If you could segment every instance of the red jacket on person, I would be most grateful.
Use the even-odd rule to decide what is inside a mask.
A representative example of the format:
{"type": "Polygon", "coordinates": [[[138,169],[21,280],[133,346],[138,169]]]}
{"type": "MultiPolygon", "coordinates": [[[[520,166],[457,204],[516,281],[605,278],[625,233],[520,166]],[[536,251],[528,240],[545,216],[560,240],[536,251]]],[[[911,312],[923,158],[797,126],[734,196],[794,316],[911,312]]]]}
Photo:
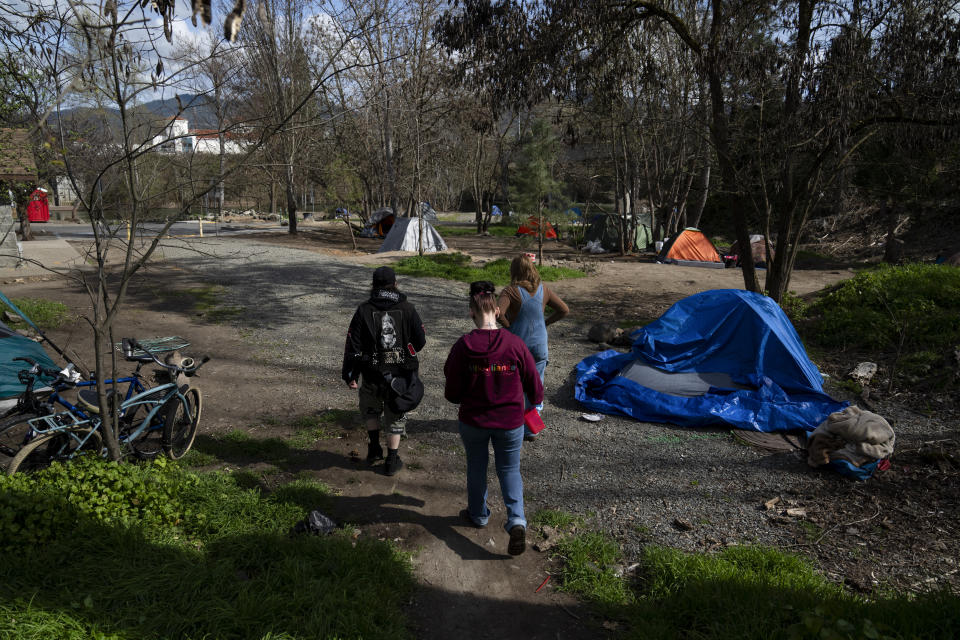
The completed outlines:
{"type": "Polygon", "coordinates": [[[522,340],[505,329],[491,330],[476,329],[460,338],[453,346],[444,365],[446,400],[460,405],[458,417],[461,422],[478,428],[513,429],[523,425],[525,393],[534,405],[543,400],[543,389],[533,357],[522,340]]]}

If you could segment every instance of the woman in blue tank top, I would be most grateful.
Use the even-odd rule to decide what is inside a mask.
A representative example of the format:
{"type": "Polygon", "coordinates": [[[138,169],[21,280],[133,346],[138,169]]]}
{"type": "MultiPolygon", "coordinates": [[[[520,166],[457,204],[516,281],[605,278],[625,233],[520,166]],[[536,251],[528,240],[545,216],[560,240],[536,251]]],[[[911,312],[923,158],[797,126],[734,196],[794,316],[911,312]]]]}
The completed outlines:
{"type": "MultiPolygon", "coordinates": [[[[544,380],[544,372],[549,360],[547,326],[566,316],[569,312],[567,305],[541,281],[540,276],[531,259],[525,253],[513,259],[510,269],[511,284],[501,292],[498,302],[501,311],[499,320],[508,330],[522,339],[532,354],[542,383],[544,380]],[[549,316],[545,316],[545,309],[548,305],[553,310],[549,316]]],[[[524,435],[527,440],[532,440],[536,437],[527,430],[524,435]]],[[[542,404],[536,408],[542,410],[542,404]]]]}

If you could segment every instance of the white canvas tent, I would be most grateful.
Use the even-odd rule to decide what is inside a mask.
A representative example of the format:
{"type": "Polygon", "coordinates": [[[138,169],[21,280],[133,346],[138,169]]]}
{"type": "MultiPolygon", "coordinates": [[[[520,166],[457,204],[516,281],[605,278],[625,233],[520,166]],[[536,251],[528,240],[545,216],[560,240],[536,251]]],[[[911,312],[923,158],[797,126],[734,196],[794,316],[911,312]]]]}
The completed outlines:
{"type": "MultiPolygon", "coordinates": [[[[397,251],[419,251],[420,226],[418,218],[397,218],[378,252],[397,251]]],[[[447,246],[443,239],[430,222],[424,219],[423,226],[424,252],[433,252],[446,250],[447,246]]]]}

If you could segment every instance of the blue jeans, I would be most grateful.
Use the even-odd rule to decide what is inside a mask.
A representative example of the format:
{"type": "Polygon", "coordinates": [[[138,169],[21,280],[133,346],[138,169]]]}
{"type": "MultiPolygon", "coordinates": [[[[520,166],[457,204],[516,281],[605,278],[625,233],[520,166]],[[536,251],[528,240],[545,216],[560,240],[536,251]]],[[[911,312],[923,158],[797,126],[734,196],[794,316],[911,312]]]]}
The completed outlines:
{"type": "MultiPolygon", "coordinates": [[[[544,384],[545,372],[545,368],[548,364],[548,360],[540,360],[536,362],[536,368],[540,378],[541,384],[544,384]]],[[[524,396],[525,406],[524,408],[525,412],[530,410],[534,406],[526,395],[524,396]]],[[[524,435],[533,435],[532,433],[526,425],[524,425],[524,435]]],[[[543,401],[537,406],[538,411],[542,410],[543,406],[543,401]]]]}
{"type": "Polygon", "coordinates": [[[508,430],[479,428],[459,422],[459,430],[465,449],[467,461],[467,477],[468,511],[472,519],[477,525],[486,526],[491,512],[487,506],[487,475],[489,456],[489,442],[493,444],[496,470],[507,513],[507,520],[505,528],[508,532],[516,525],[526,526],[523,498],[523,486],[520,470],[520,457],[523,440],[523,429],[519,427],[508,430]]]}

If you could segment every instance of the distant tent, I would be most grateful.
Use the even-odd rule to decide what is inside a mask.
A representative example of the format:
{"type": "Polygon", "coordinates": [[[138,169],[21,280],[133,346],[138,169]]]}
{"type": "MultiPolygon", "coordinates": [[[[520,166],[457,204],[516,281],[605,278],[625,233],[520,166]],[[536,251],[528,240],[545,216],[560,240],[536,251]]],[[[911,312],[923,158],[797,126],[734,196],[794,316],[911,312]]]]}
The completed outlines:
{"type": "MultiPolygon", "coordinates": [[[[525,224],[521,225],[517,230],[517,235],[524,235],[537,236],[538,234],[539,223],[537,217],[534,216],[530,216],[525,224]]],[[[557,233],[549,221],[545,220],[545,227],[544,238],[549,239],[557,239],[557,233]]]]}
{"type": "MultiPolygon", "coordinates": [[[[761,234],[755,234],[750,236],[751,250],[755,266],[763,268],[767,267],[767,252],[765,236],[761,234]]],[[[733,255],[737,255],[736,266],[740,266],[741,257],[744,252],[740,251],[739,242],[735,242],[731,245],[729,253],[733,255]]],[[[774,251],[772,243],[770,246],[770,259],[773,260],[774,256],[774,251]]]]}
{"type": "MultiPolygon", "coordinates": [[[[419,251],[420,225],[420,218],[399,218],[393,225],[378,252],[397,251],[419,251]]],[[[446,250],[447,246],[443,239],[430,222],[424,218],[423,223],[424,252],[433,252],[446,250]]]]}
{"type": "MultiPolygon", "coordinates": [[[[620,247],[621,219],[620,215],[600,213],[593,217],[584,237],[584,241],[596,243],[605,251],[619,251],[620,247]]],[[[650,214],[640,214],[635,224],[632,219],[628,219],[628,241],[625,248],[629,250],[644,250],[652,241],[652,234],[650,228],[650,214]]]]}
{"type": "Polygon", "coordinates": [[[388,207],[384,207],[374,212],[368,220],[361,233],[361,237],[385,237],[390,231],[395,222],[396,218],[392,209],[388,207]]]}
{"type": "Polygon", "coordinates": [[[725,268],[717,250],[708,238],[700,230],[693,228],[685,228],[684,230],[665,242],[657,258],[657,262],[690,266],[698,266],[714,268],[725,268]]]}

